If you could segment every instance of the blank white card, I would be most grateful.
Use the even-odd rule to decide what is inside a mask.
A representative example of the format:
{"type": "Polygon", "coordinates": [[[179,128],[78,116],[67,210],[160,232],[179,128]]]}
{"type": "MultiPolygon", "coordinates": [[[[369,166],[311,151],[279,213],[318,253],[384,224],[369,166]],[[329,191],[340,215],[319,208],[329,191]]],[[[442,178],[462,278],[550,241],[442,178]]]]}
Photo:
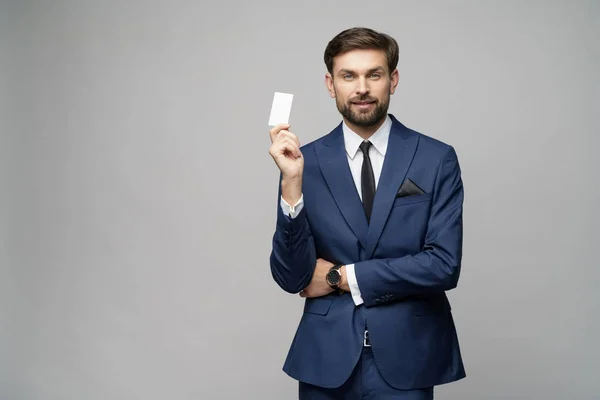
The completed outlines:
{"type": "Polygon", "coordinates": [[[273,126],[284,123],[286,124],[288,123],[292,105],[293,94],[289,94],[285,93],[275,92],[269,120],[269,125],[273,126]]]}

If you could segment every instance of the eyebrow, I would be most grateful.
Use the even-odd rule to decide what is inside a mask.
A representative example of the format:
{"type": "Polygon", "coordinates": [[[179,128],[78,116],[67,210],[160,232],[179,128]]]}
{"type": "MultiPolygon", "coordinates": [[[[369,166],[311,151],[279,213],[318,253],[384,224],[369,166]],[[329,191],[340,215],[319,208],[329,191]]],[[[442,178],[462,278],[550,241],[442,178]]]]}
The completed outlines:
{"type": "MultiPolygon", "coordinates": [[[[368,70],[367,73],[368,74],[376,72],[384,72],[385,69],[381,66],[378,66],[374,68],[368,70]]],[[[342,69],[338,71],[338,74],[348,73],[355,74],[355,72],[351,70],[346,69],[342,69]]]]}

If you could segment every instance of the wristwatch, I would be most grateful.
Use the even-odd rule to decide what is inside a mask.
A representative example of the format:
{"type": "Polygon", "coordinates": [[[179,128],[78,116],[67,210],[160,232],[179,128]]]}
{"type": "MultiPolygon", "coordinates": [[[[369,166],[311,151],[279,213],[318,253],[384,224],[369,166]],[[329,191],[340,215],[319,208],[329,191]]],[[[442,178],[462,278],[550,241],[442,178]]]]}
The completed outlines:
{"type": "Polygon", "coordinates": [[[338,286],[341,284],[342,279],[342,275],[339,269],[343,266],[341,264],[337,264],[332,266],[326,275],[326,281],[330,287],[338,291],[339,294],[343,294],[344,291],[338,286]]]}

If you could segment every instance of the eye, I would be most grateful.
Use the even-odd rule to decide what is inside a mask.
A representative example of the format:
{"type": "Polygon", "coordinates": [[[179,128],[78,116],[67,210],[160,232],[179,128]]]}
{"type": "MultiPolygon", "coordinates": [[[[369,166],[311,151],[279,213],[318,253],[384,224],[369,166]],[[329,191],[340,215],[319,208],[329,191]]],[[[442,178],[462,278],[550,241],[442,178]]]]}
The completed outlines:
{"type": "Polygon", "coordinates": [[[381,74],[379,73],[373,73],[369,76],[374,79],[379,79],[381,76],[381,74]]]}
{"type": "Polygon", "coordinates": [[[354,77],[350,74],[344,74],[343,77],[344,80],[350,80],[354,77]]]}

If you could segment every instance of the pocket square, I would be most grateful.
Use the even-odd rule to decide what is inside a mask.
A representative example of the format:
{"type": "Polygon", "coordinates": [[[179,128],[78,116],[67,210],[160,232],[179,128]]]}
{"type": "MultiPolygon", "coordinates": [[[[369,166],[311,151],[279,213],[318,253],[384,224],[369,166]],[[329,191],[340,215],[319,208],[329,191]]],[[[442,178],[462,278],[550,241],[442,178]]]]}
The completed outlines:
{"type": "Polygon", "coordinates": [[[417,195],[421,195],[426,193],[408,177],[403,183],[399,189],[396,195],[396,198],[417,195]]]}

